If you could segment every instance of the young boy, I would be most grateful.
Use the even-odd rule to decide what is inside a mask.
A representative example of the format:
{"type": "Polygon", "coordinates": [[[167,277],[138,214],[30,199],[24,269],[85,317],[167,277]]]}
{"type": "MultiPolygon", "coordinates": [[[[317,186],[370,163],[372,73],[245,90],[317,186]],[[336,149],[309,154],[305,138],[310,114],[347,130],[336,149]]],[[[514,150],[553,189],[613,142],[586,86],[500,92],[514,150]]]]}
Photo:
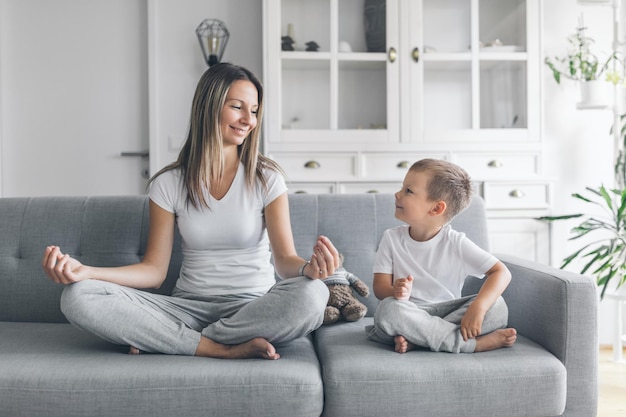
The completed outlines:
{"type": "Polygon", "coordinates": [[[448,223],[470,203],[472,192],[471,179],[462,168],[443,160],[423,159],[413,164],[406,175],[401,190],[396,195],[395,217],[407,224],[387,230],[384,234],[375,259],[373,289],[376,297],[381,300],[374,317],[374,325],[366,328],[369,339],[395,346],[395,351],[402,354],[419,346],[436,351],[472,353],[491,350],[514,345],[517,335],[516,329],[506,327],[508,319],[508,309],[501,295],[511,281],[511,274],[505,265],[492,255],[484,251],[459,232],[452,229],[448,223]],[[461,289],[467,275],[484,276],[485,282],[477,295],[461,297],[461,289]]]}

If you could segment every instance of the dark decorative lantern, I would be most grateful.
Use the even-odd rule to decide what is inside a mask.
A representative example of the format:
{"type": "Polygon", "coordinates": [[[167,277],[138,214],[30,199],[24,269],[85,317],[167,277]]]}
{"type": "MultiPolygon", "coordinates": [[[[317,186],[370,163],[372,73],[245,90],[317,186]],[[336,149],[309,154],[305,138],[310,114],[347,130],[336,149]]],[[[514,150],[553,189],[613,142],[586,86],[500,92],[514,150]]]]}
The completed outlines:
{"type": "Polygon", "coordinates": [[[222,21],[215,19],[206,19],[197,27],[196,32],[204,57],[205,61],[209,67],[221,61],[224,52],[229,38],[229,32],[228,30],[222,21]]]}

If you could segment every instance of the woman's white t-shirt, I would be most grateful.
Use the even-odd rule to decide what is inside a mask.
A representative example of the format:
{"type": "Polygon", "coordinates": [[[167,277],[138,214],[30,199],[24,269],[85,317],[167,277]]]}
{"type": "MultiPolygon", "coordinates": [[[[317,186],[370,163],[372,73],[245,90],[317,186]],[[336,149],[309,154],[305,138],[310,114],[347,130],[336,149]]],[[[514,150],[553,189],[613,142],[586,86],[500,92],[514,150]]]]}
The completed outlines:
{"type": "Polygon", "coordinates": [[[182,239],[183,260],[176,287],[186,292],[202,295],[216,295],[266,292],[275,282],[274,268],[271,263],[271,253],[264,220],[264,208],[287,190],[283,175],[269,169],[263,171],[268,183],[266,189],[258,182],[252,190],[245,185],[245,169],[241,163],[230,188],[224,197],[218,201],[208,193],[205,194],[210,208],[202,207],[196,208],[187,202],[187,192],[183,185],[180,169],[170,170],[157,177],[150,186],[149,198],[160,207],[176,215],[176,220],[182,239]]]}
{"type": "Polygon", "coordinates": [[[487,271],[497,263],[498,259],[475,244],[462,233],[454,230],[448,225],[444,226],[432,239],[422,242],[416,241],[410,237],[408,224],[386,230],[382,238],[377,252],[373,269],[374,273],[391,274],[394,279],[405,278],[410,275],[414,278],[410,300],[415,303],[420,305],[451,300],[460,297],[464,281],[469,274],[482,278],[487,271]]]}

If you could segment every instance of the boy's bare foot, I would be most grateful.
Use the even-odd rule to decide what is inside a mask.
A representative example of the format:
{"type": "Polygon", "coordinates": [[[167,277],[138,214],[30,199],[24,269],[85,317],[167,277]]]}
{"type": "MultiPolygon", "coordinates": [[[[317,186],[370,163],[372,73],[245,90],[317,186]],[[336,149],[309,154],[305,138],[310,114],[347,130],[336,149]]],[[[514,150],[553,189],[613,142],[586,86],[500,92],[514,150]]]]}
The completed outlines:
{"type": "Polygon", "coordinates": [[[404,336],[400,335],[394,337],[395,347],[395,352],[400,353],[405,353],[412,350],[416,348],[416,346],[412,343],[407,340],[404,336]]]}
{"type": "Polygon", "coordinates": [[[476,338],[476,343],[475,352],[483,352],[511,346],[515,343],[518,334],[514,328],[506,328],[504,329],[499,329],[493,332],[476,338]]]}
{"type": "Polygon", "coordinates": [[[263,338],[255,338],[238,345],[226,345],[215,342],[203,336],[196,350],[195,355],[215,358],[232,359],[261,358],[274,360],[280,358],[273,345],[263,338]]]}

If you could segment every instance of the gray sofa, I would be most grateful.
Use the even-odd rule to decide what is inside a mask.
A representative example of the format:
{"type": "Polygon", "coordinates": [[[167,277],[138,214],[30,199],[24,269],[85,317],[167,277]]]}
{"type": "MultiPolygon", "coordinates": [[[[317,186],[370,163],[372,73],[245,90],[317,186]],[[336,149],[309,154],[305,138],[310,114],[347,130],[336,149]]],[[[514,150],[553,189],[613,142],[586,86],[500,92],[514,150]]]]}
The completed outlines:
{"type": "MultiPolygon", "coordinates": [[[[357,322],[324,326],[308,337],[279,348],[281,360],[224,360],[151,354],[127,356],[127,347],[115,346],[69,326],[58,308],[62,287],[46,279],[40,265],[44,247],[56,243],[86,263],[98,265],[122,265],[140,260],[145,247],[148,223],[147,198],[142,196],[115,197],[0,198],[0,416],[289,416],[483,416],[595,416],[597,404],[596,288],[586,277],[502,255],[514,277],[504,296],[510,308],[510,325],[518,329],[520,336],[512,348],[483,353],[457,355],[420,350],[401,355],[384,346],[367,340],[363,328],[373,320],[369,316],[357,322]]],[[[328,235],[345,256],[345,267],[371,286],[373,258],[382,232],[395,224],[392,195],[290,195],[291,216],[298,252],[307,258],[318,234],[328,235]]],[[[483,201],[477,198],[455,221],[454,225],[483,247],[488,247],[483,201]]],[[[158,292],[168,293],[174,284],[181,259],[178,239],[166,284],[158,292]]],[[[476,292],[481,281],[469,277],[465,290],[476,292]]],[[[373,295],[364,300],[372,315],[377,303],[373,295]]]]}

